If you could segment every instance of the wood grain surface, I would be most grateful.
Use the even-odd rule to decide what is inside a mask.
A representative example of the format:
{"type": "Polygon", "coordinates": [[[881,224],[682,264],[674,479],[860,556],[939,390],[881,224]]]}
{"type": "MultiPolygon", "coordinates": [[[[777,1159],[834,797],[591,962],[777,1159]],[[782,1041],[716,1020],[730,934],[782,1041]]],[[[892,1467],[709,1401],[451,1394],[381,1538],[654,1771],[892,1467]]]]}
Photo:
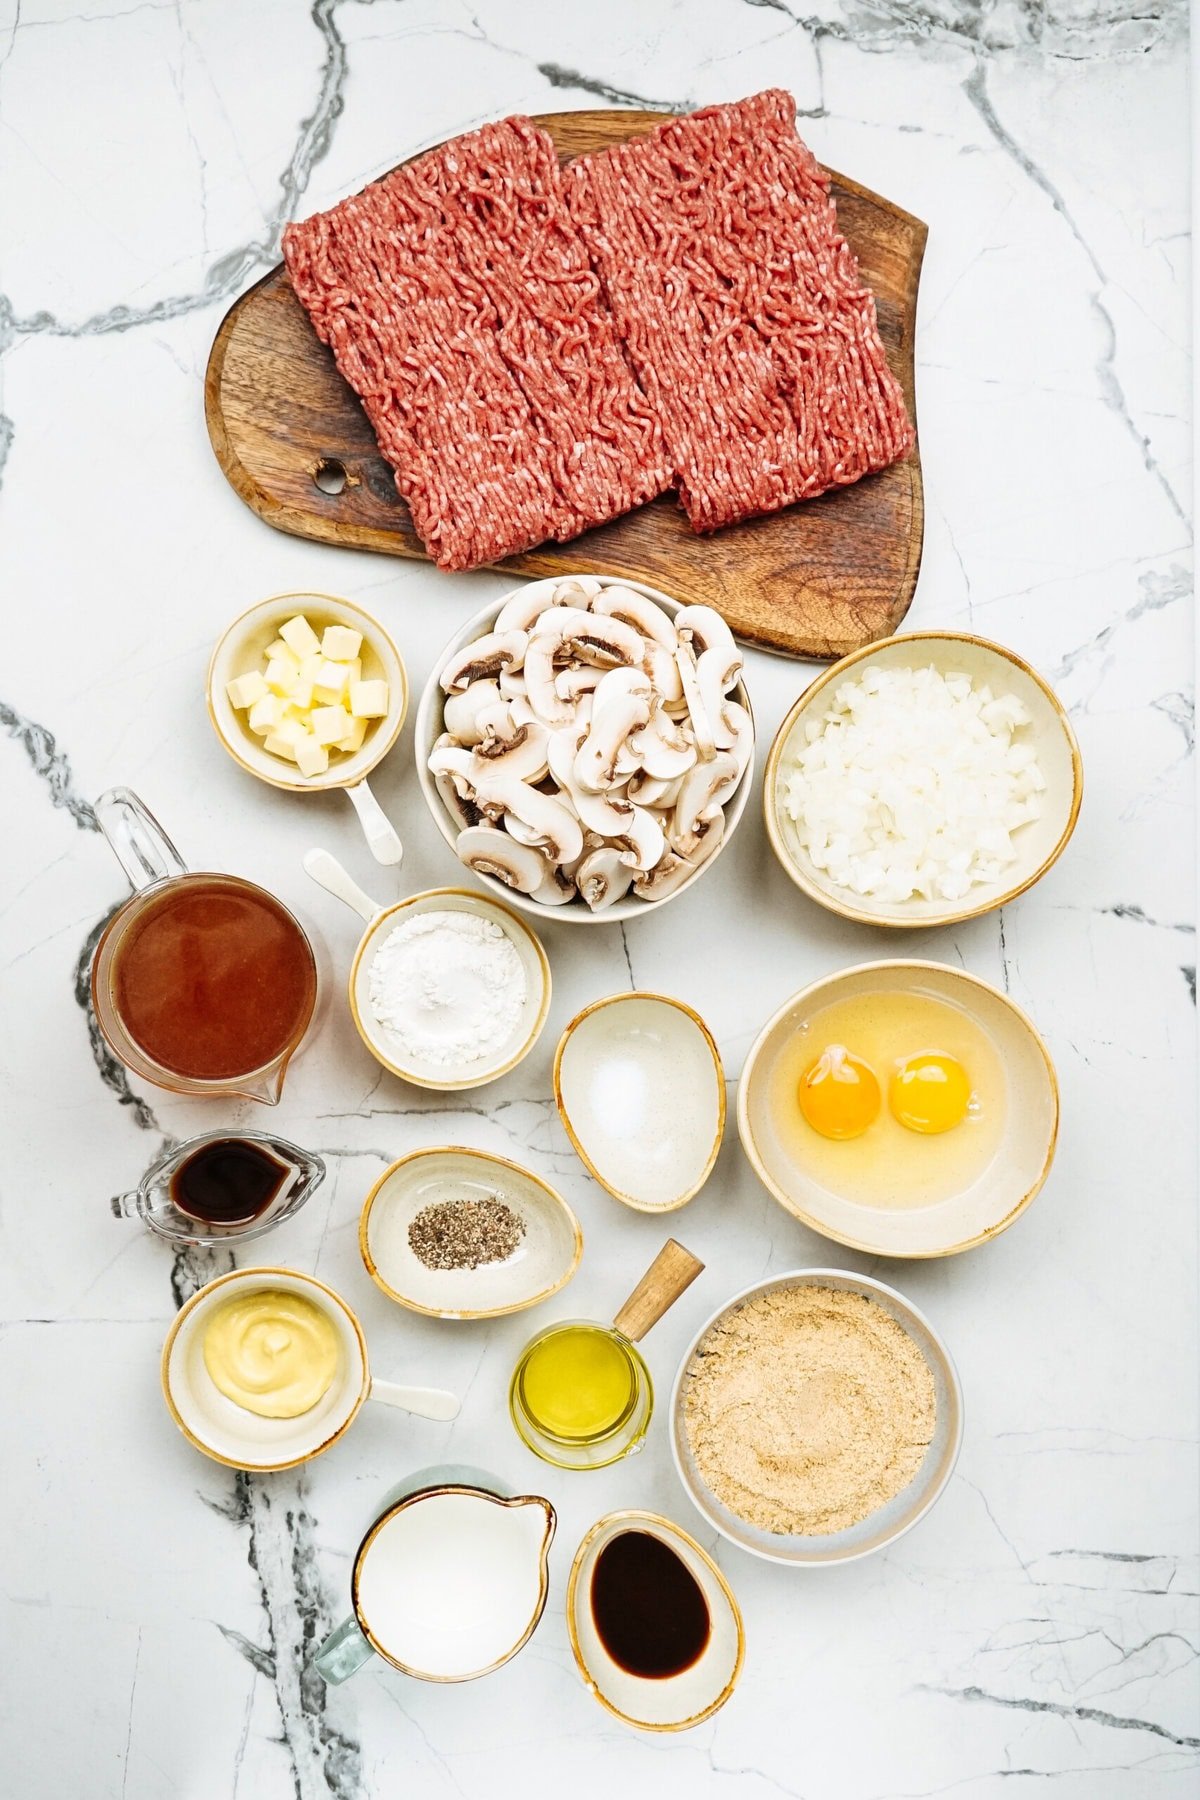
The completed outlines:
{"type": "MultiPolygon", "coordinates": [[[[925,511],[918,447],[907,460],[850,487],[705,537],[695,535],[672,494],[564,544],[548,544],[500,564],[505,571],[540,576],[583,570],[648,581],[685,601],[716,605],[743,640],[787,655],[832,658],[892,633],[904,618],[917,580],[925,511]]],[[[207,368],[205,396],[207,427],[218,461],[236,493],[268,524],[293,534],[336,545],[427,559],[359,402],[317,338],[280,265],[235,302],[219,327],[207,368]]],[[[845,177],[830,171],[840,224],[876,297],[882,339],[915,420],[913,353],[916,298],[927,228],[920,221],[845,177]]],[[[538,117],[564,159],[643,133],[669,114],[605,109],[538,117]]]]}

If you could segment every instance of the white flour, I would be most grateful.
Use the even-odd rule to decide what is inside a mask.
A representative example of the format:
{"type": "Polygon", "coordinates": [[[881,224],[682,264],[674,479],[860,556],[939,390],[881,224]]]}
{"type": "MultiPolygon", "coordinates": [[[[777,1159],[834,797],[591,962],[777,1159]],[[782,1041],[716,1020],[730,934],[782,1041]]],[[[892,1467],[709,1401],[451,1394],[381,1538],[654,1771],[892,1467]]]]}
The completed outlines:
{"type": "Polygon", "coordinates": [[[520,1022],[527,995],[526,974],[517,949],[499,924],[462,910],[415,914],[397,925],[376,949],[369,971],[369,1000],[372,1014],[410,1057],[445,1068],[477,1061],[500,1052],[520,1022]]]}

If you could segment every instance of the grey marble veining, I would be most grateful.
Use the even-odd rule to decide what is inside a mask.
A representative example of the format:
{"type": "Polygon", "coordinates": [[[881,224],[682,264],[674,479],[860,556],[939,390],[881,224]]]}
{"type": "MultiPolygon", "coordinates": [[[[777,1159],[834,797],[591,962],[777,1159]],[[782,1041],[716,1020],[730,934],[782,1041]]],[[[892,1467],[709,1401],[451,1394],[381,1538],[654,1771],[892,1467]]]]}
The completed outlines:
{"type": "MultiPolygon", "coordinates": [[[[523,0],[0,1],[0,737],[9,851],[0,867],[0,973],[8,1152],[0,1177],[0,1376],[8,1405],[4,1603],[9,1660],[0,1710],[4,1791],[136,1800],[344,1800],[552,1793],[877,1800],[954,1793],[980,1800],[1174,1800],[1194,1792],[1200,1767],[1200,1564],[1196,1485],[1195,1010],[1186,41],[1183,0],[843,0],[619,0],[590,9],[523,0]],[[776,867],[754,815],[693,900],[620,930],[545,929],[556,982],[553,1017],[533,1057],[496,1086],[441,1099],[402,1088],[366,1057],[338,1000],[357,927],[300,873],[303,849],[324,842],[382,899],[397,878],[369,865],[348,810],[248,784],[212,739],[200,699],[208,649],[228,617],[263,593],[310,586],[349,593],[386,618],[418,689],[455,626],[504,586],[273,535],[239,505],[214,464],[202,424],[203,365],[226,303],[274,263],[286,220],[329,203],[420,146],[509,111],[608,105],[683,109],[779,82],[789,85],[817,154],[930,222],[918,331],[918,401],[929,518],[912,623],[994,635],[1044,669],[1072,710],[1088,770],[1084,812],[1070,852],[1041,886],[998,915],[894,946],[804,907],[776,867]],[[590,1477],[557,1477],[520,1451],[503,1410],[506,1376],[534,1318],[461,1328],[398,1314],[363,1274],[355,1237],[362,1198],[386,1162],[421,1143],[463,1141],[530,1163],[568,1195],[588,1239],[568,1311],[610,1316],[663,1235],[587,1182],[550,1100],[550,1062],[560,1027],[590,998],[638,984],[681,994],[714,1028],[731,1085],[762,1020],[806,979],[880,953],[956,961],[1002,986],[1038,1020],[1059,1067],[1064,1134],[1048,1188],[1011,1233],[963,1259],[903,1267],[837,1250],[786,1217],[754,1181],[731,1128],[714,1179],[673,1225],[709,1268],[646,1346],[661,1389],[700,1319],[727,1292],[776,1269],[833,1262],[891,1279],[931,1314],[953,1347],[967,1393],[967,1438],[957,1474],[931,1518],[885,1555],[799,1582],[696,1532],[719,1559],[747,1615],[748,1667],[727,1709],[678,1739],[639,1739],[597,1708],[577,1678],[562,1617],[566,1570],[582,1531],[610,1506],[649,1505],[696,1529],[659,1432],[636,1461],[590,1477]],[[89,957],[125,886],[96,831],[90,798],[118,781],[139,788],[192,862],[261,879],[304,917],[331,996],[317,1039],[289,1075],[278,1126],[328,1159],[329,1181],[256,1257],[311,1269],[359,1310],[379,1374],[456,1387],[465,1406],[451,1427],[365,1412],[343,1444],[303,1471],[247,1477],[202,1460],[174,1430],[158,1394],[157,1357],[173,1311],[233,1258],[170,1248],[109,1214],[107,1200],[212,1114],[131,1080],[104,1045],[87,1008],[89,957]],[[554,1500],[560,1519],[547,1614],[526,1652],[498,1675],[464,1689],[428,1687],[375,1667],[332,1691],[308,1667],[313,1646],[346,1609],[353,1546],[405,1471],[445,1460],[470,1461],[554,1500]]],[[[453,865],[422,811],[405,739],[378,782],[407,842],[402,891],[453,880],[453,865]]],[[[809,671],[755,654],[747,671],[764,746],[809,671]]]]}

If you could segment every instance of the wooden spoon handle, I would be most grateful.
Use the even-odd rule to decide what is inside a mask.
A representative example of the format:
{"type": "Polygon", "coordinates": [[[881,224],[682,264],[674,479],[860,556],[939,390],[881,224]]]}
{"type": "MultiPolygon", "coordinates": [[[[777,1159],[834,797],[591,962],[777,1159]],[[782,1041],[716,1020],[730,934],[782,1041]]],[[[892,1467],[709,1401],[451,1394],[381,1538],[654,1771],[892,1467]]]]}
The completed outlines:
{"type": "Polygon", "coordinates": [[[615,1317],[613,1326],[630,1341],[637,1342],[644,1336],[702,1271],[705,1265],[673,1238],[668,1240],[615,1317]]]}

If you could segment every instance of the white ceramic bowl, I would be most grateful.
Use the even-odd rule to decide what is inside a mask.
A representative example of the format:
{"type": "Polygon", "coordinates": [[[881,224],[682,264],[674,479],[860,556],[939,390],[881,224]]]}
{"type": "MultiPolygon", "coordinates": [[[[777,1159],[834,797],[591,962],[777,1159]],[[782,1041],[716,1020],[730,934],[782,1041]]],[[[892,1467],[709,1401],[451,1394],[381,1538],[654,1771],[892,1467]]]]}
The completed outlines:
{"type": "Polygon", "coordinates": [[[724,1074],[715,1040],[700,1016],[682,1002],[665,996],[637,991],[613,995],[587,1006],[567,1025],[556,1051],[553,1075],[556,1106],[573,1146],[589,1173],[614,1197],[635,1210],[658,1213],[678,1209],[699,1192],[714,1167],[724,1132],[726,1097],[724,1074]]]}
{"type": "Polygon", "coordinates": [[[900,1258],[934,1257],[958,1253],[989,1240],[1011,1225],[1039,1193],[1053,1162],[1059,1119],[1058,1087],[1053,1062],[1035,1026],[1007,995],[966,971],[933,962],[886,961],[862,965],[816,981],[790,998],[763,1027],[745,1059],[739,1083],[737,1109],[741,1144],[760,1179],[785,1210],[826,1237],[860,1251],[900,1258]],[[933,1205],[908,1208],[865,1205],[818,1182],[775,1127],[769,1103],[770,1077],[775,1061],[808,1018],[831,1003],[860,995],[899,991],[929,996],[961,1009],[985,1032],[997,1052],[1007,1086],[1003,1132],[993,1158],[966,1188],[933,1205]]]}
{"type": "Polygon", "coordinates": [[[525,923],[501,903],[468,890],[448,888],[424,891],[385,909],[375,917],[360,941],[349,975],[350,1008],[362,1040],[385,1067],[408,1082],[431,1090],[458,1091],[482,1085],[511,1071],[529,1053],[542,1030],[549,1010],[551,983],[549,965],[540,941],[525,923]],[[500,926],[516,949],[525,971],[527,988],[523,1011],[509,1038],[491,1055],[455,1068],[405,1054],[397,1039],[375,1020],[369,1002],[369,970],[376,951],[393,928],[408,914],[456,910],[480,916],[500,926]]]}
{"type": "Polygon", "coordinates": [[[366,610],[345,599],[321,593],[299,592],[276,595],[251,607],[228,626],[213,651],[207,678],[209,715],[223,746],[244,769],[274,786],[297,792],[327,791],[352,786],[369,773],[391,749],[401,732],[408,708],[408,678],[398,648],[380,621],[366,610]],[[350,755],[333,754],[327,772],[307,778],[293,765],[265,750],[262,739],[249,730],[245,713],[231,706],[225,685],[236,676],[262,667],[265,648],[278,634],[280,625],[302,612],[319,634],[329,625],[344,625],[362,633],[363,679],[385,678],[389,685],[389,713],[369,724],[361,749],[350,755]]]}
{"type": "Polygon", "coordinates": [[[193,1445],[218,1461],[243,1470],[276,1470],[305,1461],[328,1449],[348,1427],[371,1390],[366,1348],[359,1321],[338,1294],[313,1278],[291,1270],[264,1267],[236,1272],[207,1284],[180,1310],[163,1348],[162,1385],[171,1416],[193,1445]],[[333,1384],[316,1406],[297,1418],[262,1418],[237,1405],[217,1388],[206,1368],[203,1353],[204,1333],[215,1309],[233,1296],[263,1289],[281,1289],[316,1304],[335,1327],[339,1343],[339,1368],[333,1384]]]}
{"type": "Polygon", "coordinates": [[[671,1393],[670,1412],[671,1448],[676,1470],[690,1500],[707,1523],[734,1545],[765,1560],[793,1566],[815,1567],[856,1560],[894,1543],[922,1519],[942,1493],[954,1469],[963,1435],[963,1401],[960,1383],[947,1347],[926,1317],[894,1289],[868,1277],[838,1270],[810,1269],[775,1276],[745,1288],[723,1304],[703,1324],[682,1357],[671,1393]],[[934,1379],[936,1419],[933,1437],[916,1477],[884,1507],[842,1532],[820,1535],[783,1535],[771,1533],[738,1517],[715,1496],[701,1477],[691,1452],[684,1424],[684,1400],[690,1362],[704,1336],[720,1320],[748,1299],[802,1285],[833,1288],[861,1294],[880,1305],[911,1337],[927,1361],[934,1379]]]}
{"type": "MultiPolygon", "coordinates": [[[[443,711],[446,697],[440,685],[440,673],[454,654],[491,629],[500,611],[516,594],[542,587],[547,595],[570,575],[562,574],[534,583],[524,583],[480,611],[456,633],[439,654],[418,705],[414,736],[414,751],[421,790],[434,822],[453,853],[459,827],[447,811],[428,768],[428,758],[444,727],[443,711]]],[[[691,890],[726,849],[745,810],[752,784],[754,760],[752,756],[733,795],[726,804],[723,842],[682,886],[658,900],[642,900],[630,895],[595,914],[580,898],[559,906],[547,906],[509,888],[492,876],[474,874],[487,890],[528,914],[565,923],[613,923],[645,916],[691,890]]],[[[653,599],[673,617],[684,604],[646,583],[624,581],[620,584],[653,599]]],[[[743,679],[739,679],[729,696],[753,713],[743,679]]]]}
{"type": "Polygon", "coordinates": [[[368,1272],[388,1297],[415,1312],[448,1319],[484,1319],[524,1310],[560,1292],[576,1271],[583,1250],[582,1233],[576,1217],[561,1196],[541,1178],[509,1160],[466,1147],[428,1147],[412,1153],[392,1164],[377,1181],[362,1208],[359,1233],[360,1252],[368,1272]],[[429,1269],[408,1246],[408,1227],[422,1208],[450,1198],[476,1198],[496,1196],[520,1217],[526,1230],[515,1252],[505,1261],[462,1270],[429,1269]]]}
{"type": "Polygon", "coordinates": [[[972,919],[1009,902],[1037,882],[1060,856],[1074,829],[1082,801],[1083,773],[1079,748],[1067,714],[1051,688],[1033,668],[1004,647],[967,634],[906,633],[854,651],[819,674],[787,713],[770,748],[764,775],[764,814],[768,837],[787,875],[811,898],[843,918],[886,927],[927,928],[972,919]],[[1046,787],[1042,797],[1042,817],[1020,828],[1013,838],[1019,855],[999,882],[974,886],[958,901],[911,898],[901,903],[861,896],[835,885],[800,845],[796,827],[784,807],[785,782],[794,753],[803,745],[806,724],[820,715],[840,681],[861,676],[868,667],[902,669],[932,666],[943,673],[961,672],[990,685],[996,696],[1014,694],[1030,710],[1031,722],[1022,739],[1033,744],[1046,787]]]}
{"type": "Polygon", "coordinates": [[[570,1571],[566,1601],[567,1623],[572,1649],[583,1680],[598,1702],[624,1723],[646,1731],[671,1732],[687,1729],[712,1716],[732,1694],[744,1661],[744,1627],[736,1598],[717,1564],[687,1532],[660,1514],[633,1509],[606,1514],[591,1527],[579,1546],[570,1571]],[[697,1662],[674,1677],[649,1679],[631,1674],[611,1659],[596,1629],[591,1606],[591,1580],[597,1557],[613,1538],[627,1531],[644,1532],[661,1540],[680,1558],[704,1593],[710,1616],[710,1636],[697,1662]]]}

